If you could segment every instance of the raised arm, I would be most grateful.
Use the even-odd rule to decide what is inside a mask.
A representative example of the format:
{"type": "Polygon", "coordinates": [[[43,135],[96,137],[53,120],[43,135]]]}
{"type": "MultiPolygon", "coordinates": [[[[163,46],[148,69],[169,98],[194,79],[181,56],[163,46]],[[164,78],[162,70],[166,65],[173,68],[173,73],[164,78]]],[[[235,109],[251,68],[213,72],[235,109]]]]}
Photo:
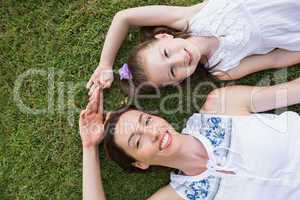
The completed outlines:
{"type": "Polygon", "coordinates": [[[98,82],[105,88],[110,87],[113,80],[112,68],[118,51],[127,35],[128,31],[131,26],[165,26],[176,29],[181,30],[185,29],[187,24],[187,19],[192,16],[192,14],[199,10],[202,5],[201,3],[194,6],[189,7],[171,6],[148,6],[132,8],[120,11],[115,15],[113,19],[110,27],[107,33],[103,48],[101,54],[100,61],[98,66],[88,83],[86,88],[91,88],[94,82],[98,82]]]}
{"type": "Polygon", "coordinates": [[[300,52],[298,51],[290,51],[282,49],[276,49],[269,53],[264,55],[254,55],[244,58],[238,66],[230,70],[225,73],[219,73],[215,76],[221,80],[235,80],[250,74],[260,71],[268,69],[272,69],[281,68],[294,65],[298,63],[300,63],[300,52]]]}
{"type": "Polygon", "coordinates": [[[97,89],[91,98],[89,103],[86,109],[81,112],[80,117],[79,123],[81,140],[82,140],[83,155],[83,200],[105,200],[105,196],[102,184],[101,177],[100,165],[98,145],[103,139],[103,120],[100,107],[101,103],[99,102],[102,96],[98,87],[97,89]]]}
{"type": "Polygon", "coordinates": [[[215,114],[236,115],[246,115],[250,113],[261,112],[278,108],[285,107],[293,105],[300,103],[300,77],[294,80],[286,83],[280,84],[273,86],[262,87],[254,86],[233,86],[221,88],[215,90],[209,94],[207,99],[201,110],[203,112],[211,113],[215,114]]]}

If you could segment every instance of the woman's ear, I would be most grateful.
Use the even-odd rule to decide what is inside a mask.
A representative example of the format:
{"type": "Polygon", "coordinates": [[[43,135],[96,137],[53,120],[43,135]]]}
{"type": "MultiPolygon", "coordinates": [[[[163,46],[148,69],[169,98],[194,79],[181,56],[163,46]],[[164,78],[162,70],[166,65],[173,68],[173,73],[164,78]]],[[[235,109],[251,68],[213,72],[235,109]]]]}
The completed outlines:
{"type": "Polygon", "coordinates": [[[174,38],[174,36],[166,33],[161,33],[157,34],[154,36],[156,39],[169,38],[174,38]]]}
{"type": "Polygon", "coordinates": [[[133,166],[143,170],[145,170],[149,168],[149,165],[141,162],[135,161],[137,162],[132,163],[133,166]]]}

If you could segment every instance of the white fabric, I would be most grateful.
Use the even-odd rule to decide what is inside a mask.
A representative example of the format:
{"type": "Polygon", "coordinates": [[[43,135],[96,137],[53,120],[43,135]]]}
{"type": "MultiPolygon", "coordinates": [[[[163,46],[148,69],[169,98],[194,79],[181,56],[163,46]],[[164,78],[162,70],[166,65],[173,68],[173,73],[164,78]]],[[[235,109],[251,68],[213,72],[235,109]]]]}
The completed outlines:
{"type": "Polygon", "coordinates": [[[172,173],[170,184],[182,198],[190,200],[251,200],[255,199],[266,200],[300,200],[300,117],[297,113],[291,112],[286,112],[280,115],[266,114],[255,114],[247,116],[214,116],[206,114],[195,114],[188,120],[186,128],[183,131],[184,134],[189,134],[197,138],[203,144],[207,151],[209,156],[208,169],[203,173],[197,176],[186,176],[181,173],[172,173]],[[236,174],[226,174],[217,170],[232,171],[236,174]]]}
{"type": "Polygon", "coordinates": [[[242,59],[250,55],[257,54],[265,54],[276,48],[281,48],[293,51],[300,51],[300,0],[213,0],[209,0],[206,6],[190,20],[190,31],[197,36],[214,36],[218,38],[220,42],[219,47],[214,54],[209,60],[209,67],[216,66],[215,70],[219,70],[226,71],[235,67],[239,64],[242,59]]]}

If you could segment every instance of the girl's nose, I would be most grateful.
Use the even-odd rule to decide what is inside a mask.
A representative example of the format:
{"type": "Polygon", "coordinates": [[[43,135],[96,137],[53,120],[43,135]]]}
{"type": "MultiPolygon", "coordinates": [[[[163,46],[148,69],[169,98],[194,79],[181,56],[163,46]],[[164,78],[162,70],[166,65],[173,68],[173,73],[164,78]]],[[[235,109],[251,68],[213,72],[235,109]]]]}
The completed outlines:
{"type": "Polygon", "coordinates": [[[173,54],[173,59],[172,57],[173,62],[173,65],[180,67],[186,66],[185,65],[185,51],[183,50],[182,50],[178,51],[179,52],[173,54]]]}

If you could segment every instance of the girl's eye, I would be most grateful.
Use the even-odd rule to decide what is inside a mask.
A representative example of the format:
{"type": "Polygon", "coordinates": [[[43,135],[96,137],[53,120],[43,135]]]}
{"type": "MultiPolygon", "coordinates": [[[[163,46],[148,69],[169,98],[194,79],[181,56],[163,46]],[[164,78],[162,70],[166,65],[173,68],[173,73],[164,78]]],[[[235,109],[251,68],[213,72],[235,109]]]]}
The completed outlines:
{"type": "Polygon", "coordinates": [[[169,57],[168,51],[167,53],[166,49],[164,49],[164,53],[165,57],[169,58],[167,57],[169,57]]]}
{"type": "Polygon", "coordinates": [[[172,77],[175,78],[175,73],[174,66],[171,66],[170,71],[172,77]]]}

